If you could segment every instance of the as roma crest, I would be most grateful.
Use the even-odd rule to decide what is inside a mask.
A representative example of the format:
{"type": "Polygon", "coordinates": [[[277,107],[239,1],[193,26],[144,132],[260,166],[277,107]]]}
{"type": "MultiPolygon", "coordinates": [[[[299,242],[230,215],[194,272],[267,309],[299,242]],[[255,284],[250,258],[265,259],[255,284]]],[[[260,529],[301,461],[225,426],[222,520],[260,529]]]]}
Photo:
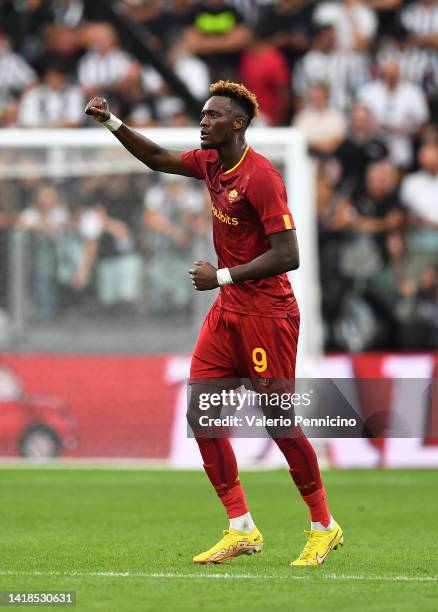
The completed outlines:
{"type": "Polygon", "coordinates": [[[237,190],[235,189],[234,189],[229,192],[228,197],[230,203],[234,202],[238,196],[239,195],[237,190]]]}

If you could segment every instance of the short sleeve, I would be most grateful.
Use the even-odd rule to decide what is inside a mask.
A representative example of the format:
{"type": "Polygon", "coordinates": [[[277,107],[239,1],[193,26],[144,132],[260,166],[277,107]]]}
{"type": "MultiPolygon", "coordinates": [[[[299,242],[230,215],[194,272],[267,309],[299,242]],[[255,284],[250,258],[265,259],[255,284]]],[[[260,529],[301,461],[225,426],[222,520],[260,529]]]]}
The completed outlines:
{"type": "Polygon", "coordinates": [[[286,230],[295,230],[293,218],[288,206],[286,190],[282,179],[278,172],[273,169],[257,173],[257,175],[253,177],[247,188],[247,196],[250,203],[257,212],[265,230],[266,235],[277,233],[286,230]]]}
{"type": "MultiPolygon", "coordinates": [[[[182,164],[187,171],[193,178],[204,179],[207,177],[207,161],[213,161],[213,149],[209,151],[204,151],[201,149],[195,149],[192,151],[188,151],[182,154],[180,159],[182,164]]],[[[216,151],[214,153],[217,157],[216,151]]]]}
{"type": "Polygon", "coordinates": [[[182,164],[191,176],[200,180],[206,178],[206,166],[207,152],[200,149],[189,151],[182,154],[180,160],[182,164]]]}

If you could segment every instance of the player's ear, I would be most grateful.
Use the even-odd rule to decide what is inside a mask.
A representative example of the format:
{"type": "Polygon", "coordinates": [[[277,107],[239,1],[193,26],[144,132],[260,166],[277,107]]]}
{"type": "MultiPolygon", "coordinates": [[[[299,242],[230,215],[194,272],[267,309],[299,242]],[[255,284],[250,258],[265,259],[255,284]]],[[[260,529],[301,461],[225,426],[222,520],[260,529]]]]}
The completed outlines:
{"type": "Polygon", "coordinates": [[[244,128],[246,124],[246,120],[245,117],[239,115],[235,117],[233,126],[236,131],[240,131],[244,128]]]}

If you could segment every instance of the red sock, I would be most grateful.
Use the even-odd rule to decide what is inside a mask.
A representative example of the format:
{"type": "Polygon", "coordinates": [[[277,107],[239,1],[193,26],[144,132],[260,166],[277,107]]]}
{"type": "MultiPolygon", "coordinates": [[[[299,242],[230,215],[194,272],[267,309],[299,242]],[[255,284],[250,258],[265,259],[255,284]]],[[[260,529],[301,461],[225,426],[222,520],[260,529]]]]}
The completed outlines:
{"type": "Polygon", "coordinates": [[[320,522],[325,526],[329,526],[331,515],[327,503],[325,493],[321,479],[316,454],[310,443],[303,433],[300,428],[296,428],[296,437],[286,438],[274,438],[275,441],[287,460],[290,470],[291,476],[310,512],[312,522],[320,522]]]}
{"type": "Polygon", "coordinates": [[[248,512],[244,491],[239,480],[236,458],[230,442],[227,438],[196,438],[204,463],[204,468],[208,476],[227,512],[228,518],[234,518],[242,515],[248,512]]]}
{"type": "Polygon", "coordinates": [[[330,522],[331,516],[327,503],[325,490],[323,486],[322,488],[309,495],[302,496],[303,499],[308,506],[310,511],[311,517],[311,522],[320,522],[324,527],[328,527],[330,522]]]}

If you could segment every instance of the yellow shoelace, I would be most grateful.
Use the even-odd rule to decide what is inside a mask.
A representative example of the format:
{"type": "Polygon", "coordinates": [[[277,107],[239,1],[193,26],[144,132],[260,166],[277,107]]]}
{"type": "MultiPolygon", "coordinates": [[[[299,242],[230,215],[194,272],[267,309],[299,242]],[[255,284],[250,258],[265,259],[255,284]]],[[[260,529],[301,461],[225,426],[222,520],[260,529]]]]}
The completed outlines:
{"type": "Polygon", "coordinates": [[[319,539],[324,536],[324,533],[313,530],[313,531],[304,530],[304,532],[307,536],[307,541],[305,546],[301,554],[300,553],[299,559],[304,560],[314,559],[317,549],[319,543],[319,539]]]}

